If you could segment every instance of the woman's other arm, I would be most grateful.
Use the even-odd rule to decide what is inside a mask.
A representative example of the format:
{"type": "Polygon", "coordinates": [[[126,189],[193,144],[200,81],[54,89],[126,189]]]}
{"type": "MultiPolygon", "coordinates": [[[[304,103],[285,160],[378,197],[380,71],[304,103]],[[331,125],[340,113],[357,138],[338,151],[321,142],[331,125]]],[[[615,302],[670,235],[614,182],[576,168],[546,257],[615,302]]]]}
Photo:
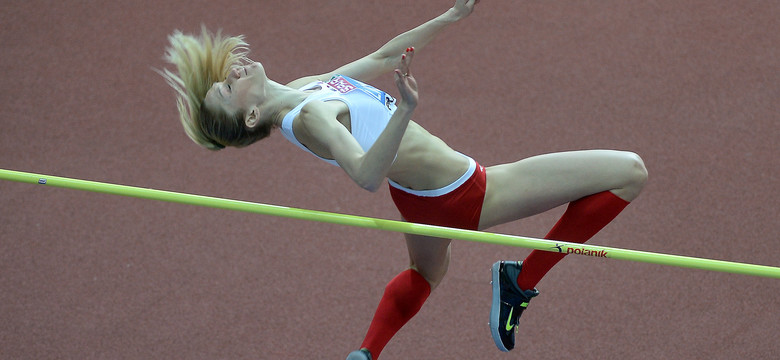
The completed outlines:
{"type": "Polygon", "coordinates": [[[364,57],[342,66],[328,73],[301,78],[288,84],[289,87],[297,88],[314,81],[327,81],[335,74],[341,74],[363,82],[367,82],[381,75],[387,74],[398,67],[398,54],[403,53],[406,48],[411,47],[418,51],[433,40],[439,33],[450,25],[468,16],[473,10],[475,4],[479,0],[457,0],[454,6],[442,14],[414,28],[396,36],[377,50],[364,57]]]}
{"type": "Polygon", "coordinates": [[[386,127],[368,151],[364,151],[347,129],[343,126],[332,116],[324,115],[327,111],[322,102],[311,102],[304,106],[297,121],[301,121],[306,132],[312,140],[327,148],[330,153],[339,165],[353,181],[363,188],[373,192],[379,189],[391,168],[402,139],[418,101],[417,83],[409,71],[409,65],[412,59],[414,51],[410,48],[401,58],[401,67],[395,70],[395,81],[400,93],[401,100],[386,127]]]}

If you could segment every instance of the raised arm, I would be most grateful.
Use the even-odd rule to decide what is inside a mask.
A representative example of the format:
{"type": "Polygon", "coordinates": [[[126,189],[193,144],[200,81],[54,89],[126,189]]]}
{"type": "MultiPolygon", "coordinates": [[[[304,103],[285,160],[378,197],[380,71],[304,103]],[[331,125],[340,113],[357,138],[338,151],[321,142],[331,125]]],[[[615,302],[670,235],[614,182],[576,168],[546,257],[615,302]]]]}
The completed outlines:
{"type": "Polygon", "coordinates": [[[367,82],[381,75],[387,74],[398,67],[398,55],[404,52],[407,47],[413,47],[417,52],[435,38],[439,33],[450,25],[468,16],[473,11],[474,5],[480,0],[456,0],[455,5],[442,14],[414,28],[396,36],[377,50],[364,57],[342,66],[328,73],[300,78],[287,85],[296,88],[317,80],[326,81],[336,74],[341,74],[363,82],[367,82]]]}
{"type": "Polygon", "coordinates": [[[311,102],[304,106],[297,120],[302,122],[304,131],[302,135],[314,142],[315,146],[326,148],[341,167],[353,181],[363,188],[372,192],[377,190],[387,176],[418,100],[417,84],[410,72],[409,67],[415,50],[408,47],[400,58],[400,65],[395,71],[395,81],[401,96],[401,100],[386,127],[368,151],[364,151],[347,129],[339,123],[333,115],[328,113],[322,102],[311,102]]]}

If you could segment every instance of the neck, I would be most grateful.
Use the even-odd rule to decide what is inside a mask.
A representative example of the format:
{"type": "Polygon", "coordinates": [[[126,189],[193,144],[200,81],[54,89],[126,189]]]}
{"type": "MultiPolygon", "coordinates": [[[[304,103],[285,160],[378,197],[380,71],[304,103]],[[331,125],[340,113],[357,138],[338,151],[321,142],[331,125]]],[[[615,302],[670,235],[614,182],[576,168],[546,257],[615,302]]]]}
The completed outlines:
{"type": "Polygon", "coordinates": [[[261,116],[266,119],[272,122],[274,127],[280,127],[283,119],[285,115],[304,100],[308,94],[302,91],[271,81],[267,89],[267,100],[260,108],[261,116]]]}

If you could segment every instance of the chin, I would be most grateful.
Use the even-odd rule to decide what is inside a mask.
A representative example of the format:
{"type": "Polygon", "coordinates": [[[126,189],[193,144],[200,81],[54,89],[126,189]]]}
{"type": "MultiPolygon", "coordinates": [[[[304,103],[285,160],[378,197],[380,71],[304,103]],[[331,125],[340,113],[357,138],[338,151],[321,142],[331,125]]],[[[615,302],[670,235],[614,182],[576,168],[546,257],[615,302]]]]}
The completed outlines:
{"type": "Polygon", "coordinates": [[[265,71],[263,65],[259,62],[255,62],[247,66],[247,68],[248,72],[252,75],[261,75],[265,78],[265,71]]]}

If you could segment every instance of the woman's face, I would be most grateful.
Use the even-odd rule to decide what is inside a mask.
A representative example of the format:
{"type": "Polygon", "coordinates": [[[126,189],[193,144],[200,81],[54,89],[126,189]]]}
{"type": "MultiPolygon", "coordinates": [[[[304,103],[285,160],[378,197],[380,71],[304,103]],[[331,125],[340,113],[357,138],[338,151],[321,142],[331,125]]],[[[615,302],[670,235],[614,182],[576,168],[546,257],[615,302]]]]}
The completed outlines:
{"type": "Polygon", "coordinates": [[[239,66],[232,68],[226,80],[222,82],[218,82],[214,83],[207,93],[203,104],[212,111],[218,110],[228,114],[235,114],[239,112],[245,114],[252,107],[261,103],[264,97],[264,90],[267,79],[263,66],[258,62],[245,66],[239,66]]]}

